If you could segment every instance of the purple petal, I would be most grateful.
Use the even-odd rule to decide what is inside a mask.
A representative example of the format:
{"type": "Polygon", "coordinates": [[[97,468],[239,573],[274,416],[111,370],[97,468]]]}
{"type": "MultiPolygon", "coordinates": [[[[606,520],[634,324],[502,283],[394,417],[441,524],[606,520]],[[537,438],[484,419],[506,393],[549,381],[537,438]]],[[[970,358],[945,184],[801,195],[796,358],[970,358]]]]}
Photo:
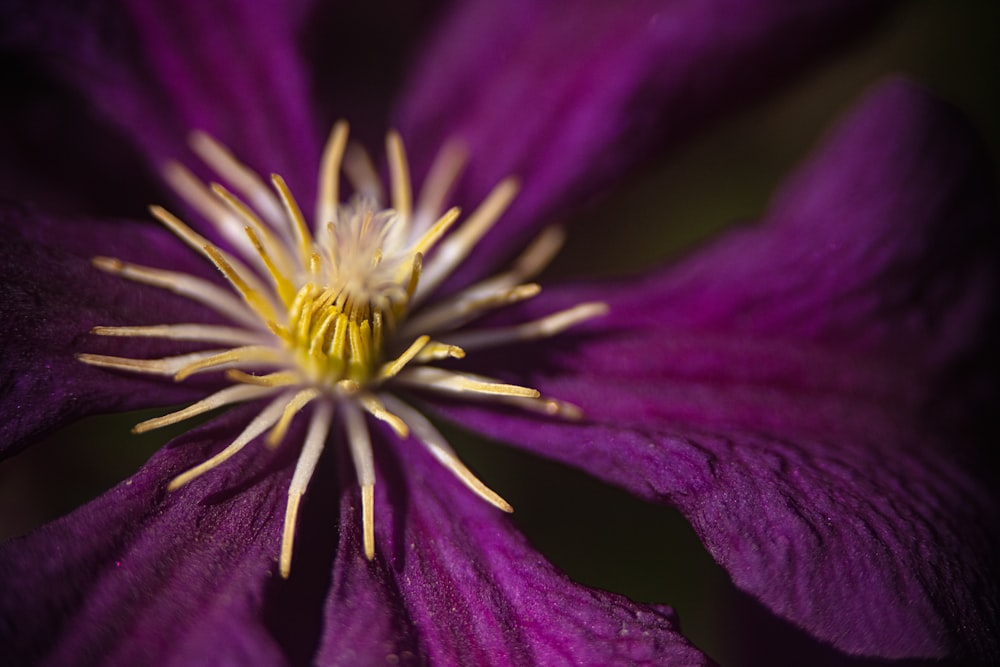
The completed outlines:
{"type": "Polygon", "coordinates": [[[89,664],[96,661],[110,665],[161,664],[212,665],[246,664],[279,665],[285,662],[280,648],[260,620],[266,584],[271,577],[279,545],[286,487],[290,476],[286,453],[268,454],[262,443],[176,492],[165,492],[167,481],[207,458],[232,438],[253,407],[237,410],[162,450],[133,477],[82,508],[28,536],[9,541],[0,548],[0,568],[5,582],[0,592],[0,652],[4,664],[89,664]]]}
{"type": "MultiPolygon", "coordinates": [[[[996,658],[999,609],[989,593],[997,583],[996,498],[960,461],[978,445],[973,428],[993,367],[982,365],[990,313],[996,297],[995,207],[989,175],[976,144],[951,112],[908,84],[894,82],[871,95],[779,197],[763,225],[731,234],[672,270],[616,288],[557,290],[535,310],[586,297],[608,299],[613,314],[574,340],[567,337],[529,352],[537,370],[516,380],[583,407],[589,420],[575,425],[469,408],[447,410],[471,427],[590,471],[647,499],[671,503],[687,515],[709,550],[738,584],[778,614],[847,652],[887,658],[996,658]]],[[[496,369],[512,368],[508,359],[497,356],[496,369]]]]}
{"type": "MultiPolygon", "coordinates": [[[[499,229],[481,244],[480,257],[497,260],[512,250],[512,243],[524,242],[527,230],[566,215],[610,183],[621,180],[635,164],[661,148],[684,140],[699,126],[789,78],[873,24],[889,3],[828,0],[801,4],[767,0],[730,0],[719,2],[666,2],[659,0],[577,3],[570,12],[560,3],[526,0],[499,4],[484,0],[459,4],[435,34],[405,90],[397,116],[416,162],[423,168],[443,141],[453,135],[462,139],[471,151],[470,166],[458,197],[467,210],[502,178],[513,173],[523,179],[524,188],[499,229]]],[[[482,262],[470,262],[467,273],[482,262]]]]}
{"type": "Polygon", "coordinates": [[[632,602],[620,596],[575,585],[529,547],[504,514],[470,493],[415,441],[398,442],[392,438],[393,452],[377,451],[380,467],[376,492],[376,560],[369,564],[363,561],[357,514],[349,511],[341,517],[342,536],[327,613],[327,626],[318,660],[324,664],[359,664],[355,652],[363,646],[370,662],[390,655],[431,664],[505,664],[702,665],[710,662],[678,633],[671,610],[632,602]]]}
{"type": "Polygon", "coordinates": [[[168,159],[185,156],[187,133],[196,129],[206,131],[233,148],[240,157],[264,173],[281,172],[297,194],[308,201],[314,191],[314,170],[321,142],[310,113],[307,76],[297,51],[295,32],[304,9],[277,2],[244,3],[156,2],[137,0],[121,3],[106,2],[6,3],[0,18],[0,40],[41,60],[51,69],[83,92],[98,110],[135,140],[155,168],[168,159]]]}
{"type": "Polygon", "coordinates": [[[89,261],[92,256],[103,255],[200,274],[206,271],[189,250],[165,232],[149,225],[62,219],[8,204],[0,207],[0,340],[0,450],[10,453],[44,433],[80,417],[94,413],[176,403],[203,394],[207,384],[183,385],[160,378],[113,372],[86,365],[74,357],[81,352],[152,358],[182,352],[177,345],[95,336],[87,333],[95,325],[125,325],[213,321],[212,313],[187,300],[155,288],[142,286],[97,270],[89,261]]]}
{"type": "Polygon", "coordinates": [[[572,585],[528,547],[501,513],[471,496],[415,442],[392,442],[401,458],[380,449],[376,521],[378,556],[371,564],[362,556],[356,487],[346,448],[335,436],[301,514],[291,580],[274,578],[285,499],[295,448],[282,448],[272,454],[258,441],[226,463],[174,493],[165,491],[167,481],[221,449],[259,406],[244,406],[164,447],[137,475],[70,515],[0,547],[0,658],[7,664],[78,664],[99,657],[103,664],[282,664],[315,659],[320,664],[378,664],[394,656],[401,662],[427,661],[436,664],[629,664],[704,665],[710,662],[682,638],[669,609],[634,604],[621,597],[572,585]],[[328,537],[336,534],[336,524],[329,521],[330,498],[341,497],[340,536],[319,651],[314,657],[310,599],[326,590],[320,568],[329,569],[328,537]]]}

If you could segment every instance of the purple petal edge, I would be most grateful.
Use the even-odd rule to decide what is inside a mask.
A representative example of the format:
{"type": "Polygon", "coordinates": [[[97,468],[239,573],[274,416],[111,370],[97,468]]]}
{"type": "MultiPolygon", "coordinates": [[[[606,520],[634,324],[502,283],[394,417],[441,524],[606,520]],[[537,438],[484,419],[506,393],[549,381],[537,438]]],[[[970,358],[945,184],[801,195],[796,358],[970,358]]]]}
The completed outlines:
{"type": "Polygon", "coordinates": [[[318,658],[322,664],[349,664],[358,646],[368,647],[369,656],[393,655],[419,663],[436,664],[549,665],[702,665],[713,664],[678,633],[674,616],[668,608],[633,603],[624,597],[575,585],[531,549],[504,514],[470,493],[414,440],[400,442],[386,432],[382,445],[390,444],[393,453],[378,451],[379,468],[376,489],[376,561],[366,564],[361,557],[357,493],[343,511],[341,541],[327,613],[328,624],[318,658]]]}
{"type": "Polygon", "coordinates": [[[994,369],[984,357],[997,296],[996,201],[982,152],[953,112],[908,83],[896,82],[880,87],[839,128],[779,197],[763,225],[731,233],[672,269],[615,287],[555,289],[519,313],[547,311],[574,301],[601,298],[614,305],[611,315],[530,354],[539,364],[528,376],[512,374],[503,354],[481,369],[583,406],[589,419],[577,425],[516,414],[495,415],[471,405],[442,409],[471,428],[579,467],[651,500],[673,504],[688,516],[706,546],[739,585],[777,613],[847,653],[886,658],[996,659],[1000,609],[994,596],[1000,565],[997,496],[967,463],[983,440],[978,421],[994,369]]]}

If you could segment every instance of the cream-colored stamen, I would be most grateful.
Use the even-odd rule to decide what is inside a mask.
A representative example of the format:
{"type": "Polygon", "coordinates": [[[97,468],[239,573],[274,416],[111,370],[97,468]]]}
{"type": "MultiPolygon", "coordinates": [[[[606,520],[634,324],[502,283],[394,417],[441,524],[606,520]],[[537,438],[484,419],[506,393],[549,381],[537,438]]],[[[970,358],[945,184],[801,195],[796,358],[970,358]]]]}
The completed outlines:
{"type": "Polygon", "coordinates": [[[380,179],[369,154],[364,148],[354,143],[348,143],[343,159],[343,170],[345,175],[357,194],[372,201],[379,202],[385,201],[380,179]]]}
{"type": "Polygon", "coordinates": [[[274,321],[277,316],[274,304],[268,299],[266,290],[245,269],[241,271],[229,261],[224,254],[212,245],[206,245],[204,249],[206,255],[219,269],[230,283],[241,295],[249,307],[260,316],[263,321],[274,321]]]}
{"type": "Polygon", "coordinates": [[[167,339],[229,344],[240,343],[248,345],[267,343],[267,334],[233,327],[215,325],[195,324],[177,324],[175,325],[129,326],[98,326],[91,329],[91,333],[102,336],[163,338],[167,339]]]}
{"type": "Polygon", "coordinates": [[[293,545],[299,505],[313,474],[325,444],[330,429],[333,412],[333,406],[328,402],[319,402],[314,409],[308,431],[289,486],[279,563],[279,570],[283,578],[287,578],[290,574],[293,545]]]}
{"type": "Polygon", "coordinates": [[[370,437],[363,415],[353,401],[342,401],[340,406],[343,413],[345,431],[354,463],[357,477],[362,490],[362,522],[365,557],[371,561],[374,557],[374,537],[373,492],[375,481],[374,465],[370,437]]]}
{"type": "Polygon", "coordinates": [[[339,190],[340,169],[344,156],[349,130],[348,124],[344,121],[338,121],[333,127],[329,136],[322,156],[319,180],[319,188],[315,224],[315,233],[318,237],[322,228],[336,219],[336,211],[340,201],[339,190]]]}
{"type": "Polygon", "coordinates": [[[243,226],[217,196],[189,170],[178,162],[168,162],[162,169],[163,177],[175,192],[207,220],[214,225],[222,237],[231,244],[242,255],[248,257],[252,255],[243,231],[243,226]]]}
{"type": "Polygon", "coordinates": [[[461,359],[465,357],[465,352],[458,346],[431,341],[415,356],[415,361],[421,363],[426,363],[450,358],[455,359],[461,359]]]}
{"type": "Polygon", "coordinates": [[[218,174],[226,180],[239,192],[273,225],[280,229],[284,221],[280,207],[274,196],[258,174],[238,160],[227,148],[205,133],[196,131],[191,135],[189,143],[193,151],[218,174]]]}
{"type": "Polygon", "coordinates": [[[246,373],[237,369],[231,369],[226,372],[226,377],[239,383],[251,385],[271,387],[282,387],[300,384],[302,381],[301,373],[294,371],[281,371],[263,375],[256,375],[246,373]]]}
{"type": "Polygon", "coordinates": [[[412,195],[408,165],[404,147],[400,135],[395,131],[390,131],[387,136],[386,143],[386,151],[388,158],[390,170],[390,181],[392,185],[392,205],[396,212],[405,219],[409,219],[412,213],[412,195]]]}
{"type": "Polygon", "coordinates": [[[232,349],[217,353],[192,361],[178,369],[174,374],[175,380],[181,381],[194,374],[212,370],[226,369],[239,366],[250,367],[257,365],[280,365],[287,362],[286,355],[281,351],[269,346],[252,345],[232,349]]]}
{"type": "Polygon", "coordinates": [[[280,419],[270,432],[266,441],[269,448],[274,448],[282,441],[295,415],[299,413],[304,407],[320,395],[320,390],[311,387],[298,391],[287,403],[280,419]]]}
{"type": "Polygon", "coordinates": [[[504,396],[528,398],[537,398],[541,395],[537,390],[522,386],[504,383],[482,376],[430,367],[407,368],[397,376],[400,381],[406,384],[434,391],[441,391],[449,393],[464,393],[491,396],[504,396]]]}
{"type": "Polygon", "coordinates": [[[449,470],[472,491],[489,503],[507,513],[513,512],[513,507],[498,494],[488,487],[471,472],[459,459],[444,437],[424,416],[402,401],[390,395],[383,395],[384,402],[408,424],[417,438],[422,442],[436,459],[449,470]]]}
{"type": "Polygon", "coordinates": [[[240,299],[233,297],[231,293],[214,284],[191,275],[138,265],[107,257],[93,257],[92,262],[95,267],[110,274],[118,275],[133,281],[165,289],[200,303],[233,320],[255,327],[259,326],[259,319],[240,299]]]}
{"type": "Polygon", "coordinates": [[[604,314],[608,311],[608,306],[600,302],[592,302],[579,305],[530,322],[510,327],[463,332],[448,336],[448,341],[458,345],[467,351],[486,348],[534,339],[550,337],[582,322],[604,314]]]}
{"type": "Polygon", "coordinates": [[[173,491],[183,486],[208,471],[216,467],[233,456],[277,421],[289,400],[289,396],[286,394],[278,397],[254,418],[232,443],[213,457],[181,474],[174,478],[167,487],[168,491],[173,491]]]}
{"type": "Polygon", "coordinates": [[[452,330],[473,319],[491,310],[516,303],[533,297],[540,293],[541,287],[533,282],[510,288],[504,288],[494,291],[477,290],[467,294],[463,292],[437,306],[428,307],[407,321],[405,326],[401,331],[402,336],[409,335],[417,331],[431,331],[440,332],[452,330]]]}
{"type": "Polygon", "coordinates": [[[173,376],[180,370],[192,364],[217,356],[226,351],[211,350],[155,359],[136,359],[86,353],[80,353],[76,355],[77,359],[90,365],[111,369],[157,375],[173,376]]]}
{"type": "Polygon", "coordinates": [[[437,332],[450,331],[490,310],[535,296],[541,288],[531,283],[520,284],[524,281],[534,277],[546,267],[558,252],[565,240],[564,228],[554,226],[544,229],[516,260],[510,270],[479,282],[459,292],[449,299],[433,306],[426,307],[407,321],[399,333],[404,336],[412,335],[416,332],[432,331],[437,332]]]}
{"type": "Polygon", "coordinates": [[[224,406],[264,397],[274,392],[274,388],[248,385],[243,384],[227,387],[181,410],[141,422],[135,425],[132,430],[133,433],[139,434],[177,423],[224,406]]]}
{"type": "Polygon", "coordinates": [[[436,222],[420,239],[414,246],[412,252],[424,255],[444,234],[454,223],[458,218],[461,211],[457,208],[451,208],[443,215],[436,222]]]}
{"type": "Polygon", "coordinates": [[[268,252],[283,274],[289,274],[293,272],[294,264],[288,254],[284,243],[278,242],[273,232],[249,206],[219,183],[213,183],[210,187],[212,193],[220,199],[242,223],[246,227],[253,231],[252,236],[261,237],[268,248],[268,252]]]}
{"type": "Polygon", "coordinates": [[[533,278],[544,270],[559,253],[566,241],[566,230],[561,226],[550,226],[543,229],[517,258],[511,270],[507,273],[499,276],[509,276],[508,280],[512,284],[533,278]]]}
{"type": "Polygon", "coordinates": [[[581,420],[584,416],[583,410],[574,404],[544,396],[537,398],[529,398],[513,396],[499,396],[494,399],[496,403],[509,405],[518,409],[555,417],[570,421],[581,420]]]}
{"type": "Polygon", "coordinates": [[[223,251],[212,244],[209,240],[197,233],[173,214],[159,206],[152,206],[148,209],[153,216],[190,247],[214,263],[211,252],[214,252],[216,256],[223,258],[228,265],[232,267],[235,273],[241,276],[251,289],[263,292],[263,286],[248,267],[229,253],[223,251]]]}
{"type": "Polygon", "coordinates": [[[488,278],[473,285],[458,294],[463,297],[489,293],[512,287],[535,277],[545,269],[561,248],[565,240],[566,233],[562,227],[552,226],[543,230],[514,262],[510,270],[488,278]]]}
{"type": "Polygon", "coordinates": [[[277,174],[271,174],[272,182],[281,200],[287,215],[292,222],[292,226],[295,231],[295,235],[299,248],[299,260],[300,266],[307,265],[311,254],[312,239],[307,224],[299,207],[283,178],[277,174]]]}
{"type": "Polygon", "coordinates": [[[415,209],[413,224],[416,231],[424,230],[437,216],[439,211],[444,209],[447,196],[457,182],[466,162],[468,154],[465,148],[459,142],[452,141],[445,144],[434,159],[420,192],[415,209]]]}
{"type": "Polygon", "coordinates": [[[466,257],[479,240],[484,236],[510,205],[519,189],[519,182],[513,178],[507,178],[499,183],[465,222],[438,246],[430,262],[426,263],[417,292],[414,296],[414,302],[418,303],[427,297],[466,257]]]}

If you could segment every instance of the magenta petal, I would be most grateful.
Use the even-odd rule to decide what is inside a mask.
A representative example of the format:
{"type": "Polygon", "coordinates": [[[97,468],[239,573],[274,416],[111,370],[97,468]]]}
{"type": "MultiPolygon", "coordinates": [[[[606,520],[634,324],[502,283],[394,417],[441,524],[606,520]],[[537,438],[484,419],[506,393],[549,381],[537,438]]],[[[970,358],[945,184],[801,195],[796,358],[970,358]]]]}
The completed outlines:
{"type": "MultiPolygon", "coordinates": [[[[576,425],[470,408],[449,408],[448,413],[472,427],[589,471],[649,499],[673,504],[688,516],[707,548],[741,586],[778,614],[847,652],[886,658],[996,659],[998,618],[997,579],[997,498],[961,460],[976,448],[975,421],[993,370],[984,356],[996,290],[995,202],[980,151],[949,111],[906,83],[882,87],[842,126],[778,199],[764,224],[728,236],[669,271],[616,288],[556,290],[534,310],[582,298],[607,298],[613,313],[576,338],[537,348],[538,370],[516,380],[582,406],[589,419],[576,425]]],[[[489,372],[513,378],[501,357],[489,372]]]]}
{"type": "Polygon", "coordinates": [[[93,413],[176,403],[203,394],[206,386],[180,385],[167,379],[108,371],[84,364],[74,356],[82,352],[151,358],[179,352],[176,345],[101,337],[88,334],[92,326],[212,321],[212,313],[188,300],[103,273],[90,264],[94,255],[116,256],[122,259],[196,273],[205,271],[189,251],[167,233],[151,225],[110,223],[88,220],[65,220],[7,203],[0,207],[0,326],[0,451],[12,452],[51,429],[93,413]]]}
{"type": "Polygon", "coordinates": [[[380,467],[376,489],[376,560],[369,564],[362,558],[357,514],[344,516],[334,586],[327,606],[327,626],[318,662],[337,664],[361,664],[393,654],[405,663],[519,665],[705,665],[711,662],[689,644],[677,630],[672,612],[665,608],[634,603],[620,596],[583,587],[569,581],[530,547],[504,514],[470,493],[422,448],[420,442],[393,442],[394,465],[387,465],[389,452],[379,452],[380,467]],[[362,646],[373,652],[361,661],[346,659],[353,647],[362,646]]]}
{"type": "MultiPolygon", "coordinates": [[[[421,649],[420,637],[391,572],[386,571],[380,559],[370,564],[364,557],[360,526],[360,495],[355,485],[346,485],[350,492],[345,493],[341,503],[339,540],[330,589],[326,597],[322,638],[316,660],[318,664],[349,667],[356,664],[372,664],[390,660],[395,655],[400,664],[420,663],[427,653],[421,649]]],[[[377,525],[388,518],[393,511],[379,502],[377,525]]],[[[341,461],[350,466],[347,456],[342,456],[341,461]]],[[[427,541],[431,536],[421,536],[421,541],[427,541]]],[[[385,546],[376,542],[377,549],[385,546]]]]}
{"type": "Polygon", "coordinates": [[[871,26],[889,3],[834,0],[794,4],[779,0],[728,0],[721,2],[665,2],[661,0],[577,3],[569,10],[561,3],[532,0],[498,3],[484,0],[460,3],[439,27],[407,86],[396,115],[416,161],[424,166],[441,143],[452,134],[464,140],[471,152],[470,166],[459,197],[465,207],[473,205],[503,176],[517,175],[524,187],[499,229],[481,245],[481,256],[496,259],[512,250],[511,242],[524,240],[525,231],[566,215],[662,146],[678,143],[711,118],[771,88],[871,26]]]}
{"type": "Polygon", "coordinates": [[[216,136],[262,173],[281,172],[300,196],[311,199],[314,186],[314,170],[321,141],[310,112],[309,83],[297,50],[296,31],[304,10],[278,2],[247,3],[236,0],[216,3],[136,0],[123,2],[6,3],[0,15],[0,41],[35,56],[85,94],[97,109],[129,135],[157,169],[167,159],[185,157],[187,133],[198,128],[216,136]]]}
{"type": "Polygon", "coordinates": [[[279,545],[285,495],[290,471],[279,455],[262,455],[262,445],[173,493],[164,491],[169,479],[205,459],[234,437],[249,412],[243,408],[161,450],[139,473],[84,507],[26,537],[11,540],[0,548],[0,569],[5,583],[0,591],[0,660],[5,664],[104,664],[108,665],[169,664],[201,665],[246,664],[277,665],[285,663],[280,649],[260,621],[266,584],[272,576],[279,545]]]}

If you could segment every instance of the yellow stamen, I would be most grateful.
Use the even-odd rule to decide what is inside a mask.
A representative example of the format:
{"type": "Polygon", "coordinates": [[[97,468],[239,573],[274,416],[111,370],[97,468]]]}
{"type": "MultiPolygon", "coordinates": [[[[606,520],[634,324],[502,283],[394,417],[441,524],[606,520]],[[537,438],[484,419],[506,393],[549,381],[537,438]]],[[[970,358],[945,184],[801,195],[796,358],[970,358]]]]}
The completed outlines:
{"type": "Polygon", "coordinates": [[[167,487],[168,491],[173,491],[183,486],[208,471],[216,467],[236,454],[251,441],[276,422],[287,401],[287,396],[279,396],[251,421],[235,441],[217,454],[204,462],[175,477],[167,487]]]}
{"type": "Polygon", "coordinates": [[[466,257],[475,245],[489,230],[509,206],[519,189],[518,181],[513,178],[507,178],[500,182],[467,220],[438,247],[432,264],[425,268],[420,288],[414,299],[418,301],[430,294],[454,269],[466,257]]]}
{"type": "Polygon", "coordinates": [[[244,302],[232,296],[232,294],[214,284],[187,274],[141,266],[106,257],[93,257],[92,264],[97,268],[108,273],[120,276],[136,282],[165,289],[205,305],[233,320],[255,327],[260,321],[253,312],[248,309],[244,302]]]}
{"type": "Polygon", "coordinates": [[[241,385],[227,387],[181,410],[141,422],[135,425],[132,430],[133,433],[139,434],[177,423],[223,406],[259,398],[272,393],[270,388],[241,385]]]}
{"type": "Polygon", "coordinates": [[[346,147],[349,130],[348,124],[344,121],[338,121],[333,127],[325,146],[322,158],[319,180],[319,193],[317,201],[316,224],[317,230],[326,224],[335,220],[337,207],[339,203],[339,187],[340,169],[346,147]]]}
{"type": "Polygon", "coordinates": [[[429,336],[424,335],[415,340],[404,352],[391,362],[384,364],[378,373],[378,377],[384,380],[392,377],[396,375],[413,359],[417,356],[430,340],[429,336]]]}
{"type": "Polygon", "coordinates": [[[181,369],[197,362],[217,356],[220,352],[216,350],[212,350],[156,359],[136,359],[86,353],[80,353],[75,356],[79,361],[95,366],[112,369],[158,375],[173,376],[181,369]]]}
{"type": "MultiPolygon", "coordinates": [[[[290,490],[288,494],[282,536],[282,541],[279,559],[279,571],[282,578],[286,579],[290,576],[291,564],[298,510],[303,493],[294,493],[290,490]]],[[[297,463],[301,464],[304,459],[301,455],[297,463]]]]}
{"type": "Polygon", "coordinates": [[[291,400],[287,403],[280,419],[272,429],[267,439],[267,444],[269,448],[273,448],[277,446],[284,437],[295,415],[305,406],[320,395],[319,389],[311,388],[307,388],[296,393],[291,400]]]}
{"type": "Polygon", "coordinates": [[[235,343],[254,344],[263,342],[265,338],[263,334],[233,327],[197,324],[179,324],[173,325],[94,327],[90,332],[96,335],[119,337],[162,338],[174,340],[185,340],[229,344],[235,343]]]}
{"type": "Polygon", "coordinates": [[[417,362],[424,363],[448,358],[461,359],[465,357],[465,353],[463,349],[457,346],[432,341],[421,350],[415,358],[417,362]]]}
{"type": "Polygon", "coordinates": [[[299,505],[320,457],[330,428],[332,413],[332,407],[329,403],[321,402],[314,410],[307,435],[289,487],[279,562],[279,569],[282,577],[287,578],[290,572],[293,543],[299,505]]]}
{"type": "Polygon", "coordinates": [[[276,320],[276,312],[262,289],[256,289],[250,285],[246,274],[242,274],[235,269],[218,249],[211,245],[206,245],[203,250],[216,266],[243,297],[246,303],[264,320],[276,320]]]}
{"type": "Polygon", "coordinates": [[[281,268],[281,272],[288,273],[292,272],[293,262],[287,253],[283,244],[279,242],[270,229],[246,204],[218,183],[213,183],[210,187],[211,191],[218,197],[242,220],[245,227],[250,227],[263,241],[274,256],[274,260],[281,268]]]}
{"type": "Polygon", "coordinates": [[[174,374],[175,381],[181,381],[196,373],[241,364],[278,364],[284,362],[285,358],[281,351],[269,346],[252,345],[240,347],[207,356],[187,364],[179,369],[174,374]]]}
{"type": "Polygon", "coordinates": [[[420,239],[414,248],[414,252],[425,255],[428,251],[454,223],[458,218],[461,210],[455,207],[450,209],[436,221],[436,222],[420,239]]]}
{"type": "Polygon", "coordinates": [[[406,369],[397,376],[399,380],[412,385],[427,389],[457,393],[467,393],[516,397],[537,398],[541,395],[537,390],[527,387],[499,382],[484,377],[466,373],[462,373],[431,367],[416,368],[406,369]]]}
{"type": "Polygon", "coordinates": [[[475,331],[463,332],[449,338],[466,350],[481,349],[522,341],[550,337],[582,322],[607,313],[609,309],[607,304],[600,302],[587,302],[533,321],[510,327],[475,331]]]}
{"type": "Polygon", "coordinates": [[[374,417],[388,424],[400,438],[406,438],[409,434],[409,430],[406,424],[402,419],[388,411],[379,399],[373,395],[369,394],[364,394],[360,396],[361,403],[369,413],[374,417]]]}
{"type": "Polygon", "coordinates": [[[281,371],[259,376],[246,373],[237,369],[231,369],[226,372],[226,377],[242,384],[270,387],[278,387],[294,385],[300,383],[302,380],[301,374],[295,371],[281,371]]]}
{"type": "Polygon", "coordinates": [[[373,492],[375,481],[375,475],[371,443],[364,417],[355,403],[351,401],[342,402],[345,430],[352,455],[358,480],[362,490],[362,512],[363,538],[365,554],[369,561],[374,558],[373,492]]]}
{"type": "Polygon", "coordinates": [[[298,205],[283,178],[277,174],[272,174],[271,178],[274,186],[278,193],[287,214],[293,225],[299,245],[300,263],[306,264],[311,253],[312,238],[305,220],[298,205]]]}
{"type": "Polygon", "coordinates": [[[362,506],[363,546],[366,559],[370,561],[374,559],[375,552],[374,527],[374,483],[362,485],[362,506]]]}
{"type": "Polygon", "coordinates": [[[277,267],[264,246],[256,231],[248,225],[244,230],[258,256],[259,256],[266,267],[278,292],[279,297],[283,303],[287,305],[293,301],[296,295],[296,291],[294,286],[282,270],[277,267]]]}
{"type": "Polygon", "coordinates": [[[448,469],[473,492],[502,511],[509,513],[513,512],[513,507],[505,500],[476,477],[459,459],[440,432],[422,415],[407,404],[393,396],[386,396],[385,400],[389,407],[397,413],[410,424],[416,437],[425,445],[434,457],[448,469]]]}
{"type": "Polygon", "coordinates": [[[193,151],[197,154],[218,174],[226,180],[269,220],[280,220],[279,206],[259,175],[240,161],[223,145],[204,132],[192,132],[189,143],[193,151]]]}
{"type": "Polygon", "coordinates": [[[228,208],[220,202],[217,196],[189,170],[177,162],[168,162],[162,169],[164,178],[176,193],[203,216],[213,224],[220,233],[239,250],[246,252],[246,240],[242,231],[242,226],[228,208]]]}

